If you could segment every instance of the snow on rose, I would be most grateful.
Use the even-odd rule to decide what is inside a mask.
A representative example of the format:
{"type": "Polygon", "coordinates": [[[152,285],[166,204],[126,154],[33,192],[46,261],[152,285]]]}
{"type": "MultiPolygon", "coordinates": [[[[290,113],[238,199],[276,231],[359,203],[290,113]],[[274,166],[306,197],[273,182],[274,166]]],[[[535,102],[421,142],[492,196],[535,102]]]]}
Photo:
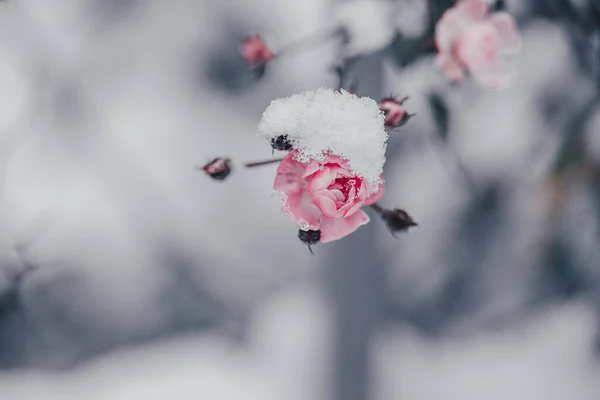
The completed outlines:
{"type": "MultiPolygon", "coordinates": [[[[380,104],[369,98],[357,96],[348,92],[322,88],[273,101],[263,114],[257,133],[269,140],[273,148],[279,150],[291,150],[281,161],[277,170],[273,187],[280,195],[282,209],[285,215],[299,227],[299,238],[310,246],[319,241],[324,243],[338,240],[354,232],[371,220],[362,207],[371,207],[387,222],[391,214],[375,204],[384,194],[384,183],[382,175],[388,136],[386,132],[386,116],[380,104]]],[[[401,225],[387,224],[392,229],[401,225]]],[[[405,230],[410,226],[406,225],[396,231],[405,230]]]]}
{"type": "MultiPolygon", "coordinates": [[[[299,238],[312,252],[311,245],[338,240],[352,233],[370,221],[370,217],[363,209],[367,207],[379,215],[392,233],[403,232],[417,225],[405,211],[398,209],[386,209],[377,204],[385,192],[384,180],[382,176],[388,135],[385,128],[389,126],[389,118],[393,116],[395,128],[399,126],[410,116],[407,112],[398,114],[397,106],[402,106],[402,100],[387,98],[381,103],[367,97],[361,97],[343,90],[320,88],[272,101],[263,114],[257,130],[257,135],[266,138],[273,150],[289,152],[284,158],[245,163],[246,169],[278,163],[278,167],[274,177],[273,189],[281,201],[281,208],[285,216],[297,225],[299,238]]],[[[224,180],[231,170],[230,160],[219,156],[202,168],[212,179],[224,180]]]]}

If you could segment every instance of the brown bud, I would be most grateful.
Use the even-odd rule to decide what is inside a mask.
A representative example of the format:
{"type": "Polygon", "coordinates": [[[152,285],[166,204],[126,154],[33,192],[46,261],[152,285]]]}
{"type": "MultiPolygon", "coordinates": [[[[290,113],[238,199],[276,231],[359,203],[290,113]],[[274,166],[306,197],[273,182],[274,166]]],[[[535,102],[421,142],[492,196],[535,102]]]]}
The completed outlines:
{"type": "Polygon", "coordinates": [[[392,210],[386,209],[381,212],[381,218],[385,221],[388,228],[391,232],[395,238],[396,233],[406,231],[410,228],[418,225],[406,211],[399,209],[394,209],[392,210]]]}
{"type": "Polygon", "coordinates": [[[228,177],[232,170],[231,165],[230,159],[221,157],[217,157],[205,165],[201,168],[204,172],[212,178],[216,180],[223,181],[228,177]]]}
{"type": "Polygon", "coordinates": [[[320,230],[310,230],[306,231],[301,229],[298,232],[298,236],[301,241],[307,245],[312,255],[313,253],[311,246],[312,245],[318,243],[320,240],[321,234],[320,230]]]}

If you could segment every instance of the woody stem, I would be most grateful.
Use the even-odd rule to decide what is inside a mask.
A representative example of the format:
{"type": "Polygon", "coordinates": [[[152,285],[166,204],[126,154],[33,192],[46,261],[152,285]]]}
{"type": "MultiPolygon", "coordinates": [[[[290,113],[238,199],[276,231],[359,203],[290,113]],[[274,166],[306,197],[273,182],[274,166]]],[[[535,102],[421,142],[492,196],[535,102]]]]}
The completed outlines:
{"type": "Polygon", "coordinates": [[[284,159],[282,158],[275,158],[277,159],[273,159],[262,161],[247,163],[246,162],[245,167],[250,168],[252,168],[270,164],[281,162],[284,159]]]}
{"type": "Polygon", "coordinates": [[[335,29],[316,33],[301,39],[286,46],[282,48],[276,53],[276,57],[279,58],[283,56],[289,54],[307,47],[313,47],[322,44],[326,41],[342,35],[342,30],[338,28],[335,29]]]}
{"type": "Polygon", "coordinates": [[[382,213],[384,210],[384,208],[379,205],[380,204],[374,203],[369,206],[369,207],[376,211],[378,214],[382,214],[382,213]]]}

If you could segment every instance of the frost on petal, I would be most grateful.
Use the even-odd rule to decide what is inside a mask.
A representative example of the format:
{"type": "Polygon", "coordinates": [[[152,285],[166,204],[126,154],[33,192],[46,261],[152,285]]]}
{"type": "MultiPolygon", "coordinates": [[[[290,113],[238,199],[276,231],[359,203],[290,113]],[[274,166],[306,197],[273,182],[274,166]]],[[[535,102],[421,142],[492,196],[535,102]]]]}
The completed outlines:
{"type": "Polygon", "coordinates": [[[354,0],[352,1],[345,1],[336,6],[333,11],[335,19],[339,25],[345,29],[349,37],[349,41],[346,48],[347,56],[369,53],[379,50],[387,46],[392,40],[395,34],[395,29],[392,9],[393,5],[391,2],[383,0],[354,0]]]}
{"type": "Polygon", "coordinates": [[[321,230],[321,242],[326,243],[340,239],[356,231],[359,227],[368,223],[370,219],[364,211],[358,210],[357,212],[346,218],[331,218],[323,217],[320,228],[321,230]]]}
{"type": "Polygon", "coordinates": [[[290,152],[281,162],[278,167],[273,187],[278,193],[280,198],[282,210],[287,217],[298,225],[309,229],[318,230],[320,223],[321,213],[314,203],[307,191],[308,184],[308,180],[303,178],[307,165],[294,159],[294,152],[290,152]]]}
{"type": "Polygon", "coordinates": [[[346,161],[354,174],[364,179],[372,190],[377,190],[381,182],[381,175],[385,161],[385,152],[388,135],[384,127],[384,117],[377,102],[367,97],[359,97],[344,91],[338,92],[331,89],[320,88],[272,101],[264,113],[258,127],[257,134],[270,140],[284,133],[295,142],[298,151],[295,155],[296,161],[307,163],[314,160],[324,164],[333,153],[346,161]]]}
{"type": "Polygon", "coordinates": [[[383,197],[385,191],[384,184],[382,183],[377,191],[373,192],[372,193],[365,201],[365,205],[370,205],[377,202],[378,201],[383,197]]]}
{"type": "MultiPolygon", "coordinates": [[[[302,178],[307,178],[319,171],[321,167],[321,165],[318,161],[314,160],[311,160],[308,164],[307,163],[305,169],[302,175],[302,178]]],[[[298,151],[294,150],[294,154],[298,151]]]]}
{"type": "Polygon", "coordinates": [[[512,65],[500,59],[491,68],[474,74],[474,78],[482,85],[490,88],[501,89],[505,89],[514,83],[517,77],[517,69],[512,65]]]}
{"type": "Polygon", "coordinates": [[[515,19],[509,14],[505,12],[501,12],[491,15],[491,22],[496,28],[502,40],[502,52],[515,52],[519,50],[521,40],[518,28],[515,19]]]}

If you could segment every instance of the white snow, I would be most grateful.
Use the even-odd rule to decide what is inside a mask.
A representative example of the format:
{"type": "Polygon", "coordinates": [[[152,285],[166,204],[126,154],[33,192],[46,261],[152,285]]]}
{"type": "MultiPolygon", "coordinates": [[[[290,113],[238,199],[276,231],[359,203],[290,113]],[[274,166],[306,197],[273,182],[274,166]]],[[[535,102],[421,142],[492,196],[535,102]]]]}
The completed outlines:
{"type": "Polygon", "coordinates": [[[396,30],[394,18],[394,6],[392,2],[381,0],[355,0],[340,3],[334,8],[333,13],[334,19],[338,25],[344,27],[349,34],[349,42],[346,48],[347,56],[369,53],[377,51],[388,45],[392,40],[396,30]]]}
{"type": "Polygon", "coordinates": [[[370,98],[357,96],[345,91],[338,92],[332,89],[320,88],[272,101],[264,113],[258,127],[257,135],[272,139],[284,134],[294,142],[294,147],[299,150],[298,161],[305,162],[314,159],[321,161],[325,160],[326,153],[330,152],[347,160],[354,173],[365,180],[371,188],[376,188],[380,183],[385,157],[386,144],[388,136],[384,127],[384,118],[376,101],[370,98]]]}

